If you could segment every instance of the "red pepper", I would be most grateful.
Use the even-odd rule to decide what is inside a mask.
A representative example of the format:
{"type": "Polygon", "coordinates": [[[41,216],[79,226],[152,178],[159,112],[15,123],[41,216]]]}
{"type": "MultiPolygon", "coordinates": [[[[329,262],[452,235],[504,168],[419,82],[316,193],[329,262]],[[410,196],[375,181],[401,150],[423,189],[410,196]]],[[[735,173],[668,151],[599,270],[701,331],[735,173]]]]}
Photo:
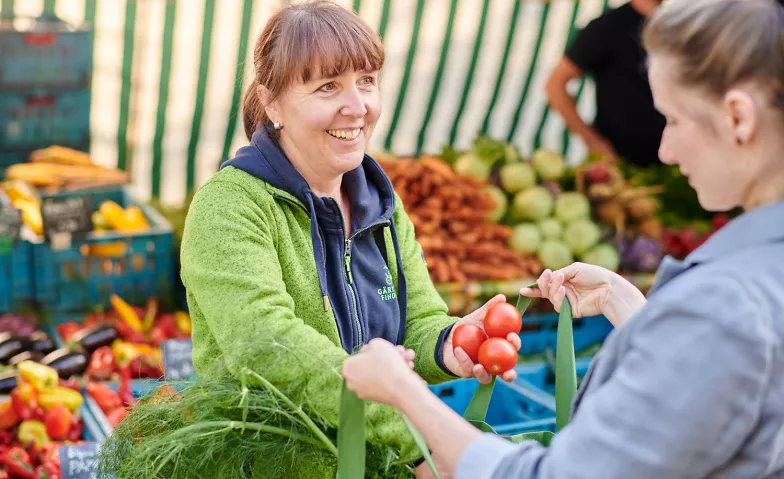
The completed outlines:
{"type": "Polygon", "coordinates": [[[121,380],[117,392],[124,406],[130,406],[136,403],[136,399],[131,391],[130,384],[131,372],[129,367],[125,367],[120,370],[121,376],[121,380]]]}
{"type": "Polygon", "coordinates": [[[156,327],[160,328],[163,332],[167,339],[171,339],[177,336],[179,329],[177,326],[175,315],[171,313],[161,315],[156,322],[156,327]]]}
{"type": "Polygon", "coordinates": [[[71,423],[69,432],[67,438],[68,441],[77,442],[82,438],[83,428],[83,422],[81,418],[75,415],[73,415],[71,419],[71,423]]]}
{"type": "Polygon", "coordinates": [[[60,463],[59,458],[58,448],[63,444],[54,441],[44,445],[38,449],[35,455],[35,460],[36,458],[38,464],[53,464],[59,468],[60,463]]]}
{"type": "Polygon", "coordinates": [[[60,468],[50,463],[45,463],[38,466],[35,470],[35,475],[36,479],[60,479],[60,468]]]}
{"type": "Polygon", "coordinates": [[[0,431],[10,429],[16,426],[21,420],[18,416],[12,403],[12,399],[8,399],[0,403],[0,431]]]}
{"type": "Polygon", "coordinates": [[[44,421],[47,433],[51,440],[63,440],[67,438],[69,434],[72,422],[72,415],[68,408],[61,404],[57,404],[46,412],[44,421]]]}
{"type": "Polygon", "coordinates": [[[129,414],[128,410],[124,408],[117,408],[111,412],[107,415],[107,419],[112,426],[115,427],[129,414]]]}
{"type": "Polygon", "coordinates": [[[57,326],[56,328],[57,332],[60,336],[64,342],[68,342],[69,340],[74,334],[82,329],[82,326],[77,323],[72,321],[68,321],[57,326]]]}
{"type": "Polygon", "coordinates": [[[152,378],[156,379],[162,377],[163,373],[158,362],[146,355],[138,356],[131,361],[128,366],[133,378],[152,378]]]}
{"type": "Polygon", "coordinates": [[[69,388],[81,393],[82,385],[76,377],[72,377],[67,380],[60,378],[59,381],[59,386],[69,388]]]}
{"type": "Polygon", "coordinates": [[[13,447],[6,452],[2,459],[2,463],[6,465],[11,476],[15,476],[24,479],[34,479],[36,478],[34,470],[31,464],[29,454],[23,449],[19,447],[13,447]]]}
{"type": "Polygon", "coordinates": [[[86,391],[97,403],[103,412],[107,414],[116,408],[123,406],[122,401],[117,393],[111,389],[105,384],[100,382],[90,381],[87,386],[86,391]]]}
{"type": "Polygon", "coordinates": [[[92,354],[89,366],[86,371],[85,375],[93,379],[102,380],[108,380],[116,368],[116,362],[111,347],[107,346],[103,346],[95,350],[92,354]]]}
{"type": "Polygon", "coordinates": [[[14,432],[9,430],[7,431],[0,431],[0,448],[6,446],[10,446],[14,441],[16,437],[14,432]]]}
{"type": "Polygon", "coordinates": [[[137,331],[125,322],[121,320],[116,320],[114,324],[121,338],[125,341],[130,343],[139,344],[147,344],[147,340],[141,332],[137,331]]]}
{"type": "Polygon", "coordinates": [[[17,415],[22,421],[31,419],[35,419],[36,415],[37,401],[37,393],[32,385],[22,380],[20,380],[19,384],[12,390],[11,395],[12,406],[17,415]]]}

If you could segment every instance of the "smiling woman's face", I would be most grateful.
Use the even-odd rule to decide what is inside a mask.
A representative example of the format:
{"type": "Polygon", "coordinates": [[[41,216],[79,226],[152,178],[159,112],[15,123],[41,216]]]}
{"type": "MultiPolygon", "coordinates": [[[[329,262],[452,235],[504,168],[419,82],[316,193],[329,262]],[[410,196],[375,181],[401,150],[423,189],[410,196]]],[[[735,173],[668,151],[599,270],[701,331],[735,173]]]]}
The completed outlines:
{"type": "Polygon", "coordinates": [[[353,170],[361,164],[370,138],[381,113],[381,99],[378,83],[379,72],[354,71],[350,69],[336,76],[296,82],[267,108],[272,120],[281,123],[280,142],[294,164],[304,166],[317,174],[331,177],[353,170]]]}

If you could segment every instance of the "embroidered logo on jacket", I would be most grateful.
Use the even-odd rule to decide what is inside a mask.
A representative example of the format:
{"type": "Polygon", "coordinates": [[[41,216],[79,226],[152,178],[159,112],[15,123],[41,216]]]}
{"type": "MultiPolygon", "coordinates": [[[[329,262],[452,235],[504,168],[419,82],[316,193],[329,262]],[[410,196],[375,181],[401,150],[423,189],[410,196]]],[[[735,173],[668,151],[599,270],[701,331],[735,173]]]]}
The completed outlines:
{"type": "Polygon", "coordinates": [[[382,301],[386,301],[393,300],[397,299],[396,293],[393,284],[393,279],[388,267],[384,266],[385,274],[385,279],[387,286],[378,289],[377,292],[380,297],[382,301]]]}

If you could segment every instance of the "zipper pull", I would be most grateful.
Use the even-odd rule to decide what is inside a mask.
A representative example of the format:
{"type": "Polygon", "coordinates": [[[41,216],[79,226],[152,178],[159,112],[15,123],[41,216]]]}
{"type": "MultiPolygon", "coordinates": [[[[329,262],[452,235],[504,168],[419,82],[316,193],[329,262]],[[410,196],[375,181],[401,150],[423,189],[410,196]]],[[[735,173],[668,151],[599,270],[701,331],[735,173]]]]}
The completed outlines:
{"type": "Polygon", "coordinates": [[[345,248],[345,266],[347,278],[349,284],[353,284],[353,279],[350,267],[350,251],[351,241],[346,239],[345,248]]]}

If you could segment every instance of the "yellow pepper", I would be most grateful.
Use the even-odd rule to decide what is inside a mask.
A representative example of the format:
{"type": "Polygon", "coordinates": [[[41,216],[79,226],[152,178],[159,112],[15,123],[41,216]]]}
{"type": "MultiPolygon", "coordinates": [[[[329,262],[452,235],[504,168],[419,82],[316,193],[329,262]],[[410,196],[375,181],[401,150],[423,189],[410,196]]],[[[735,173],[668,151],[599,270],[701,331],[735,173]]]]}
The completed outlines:
{"type": "Polygon", "coordinates": [[[59,383],[59,377],[57,371],[50,367],[29,360],[25,360],[17,364],[17,368],[22,377],[31,384],[37,391],[42,392],[56,387],[59,383]]]}
{"type": "Polygon", "coordinates": [[[133,329],[138,332],[143,333],[143,325],[141,320],[131,306],[114,293],[110,297],[110,302],[119,315],[121,319],[133,329]]]}
{"type": "Polygon", "coordinates": [[[158,310],[158,300],[151,298],[148,303],[143,323],[143,327],[145,332],[149,332],[153,327],[158,310]]]}
{"type": "Polygon", "coordinates": [[[126,219],[130,228],[134,230],[145,230],[149,228],[149,225],[146,218],[141,210],[138,206],[133,206],[126,208],[125,213],[126,219]]]}
{"type": "Polygon", "coordinates": [[[158,349],[145,344],[133,344],[118,339],[113,342],[111,348],[117,362],[120,366],[127,364],[138,356],[145,356],[155,357],[155,349],[158,349]]]}
{"type": "Polygon", "coordinates": [[[59,404],[63,405],[73,413],[83,404],[83,397],[79,392],[69,388],[59,386],[44,392],[40,393],[38,397],[38,404],[46,411],[59,404]]]}
{"type": "Polygon", "coordinates": [[[130,224],[123,208],[113,201],[104,201],[99,208],[99,211],[111,229],[121,231],[130,229],[130,224]]]}
{"type": "Polygon", "coordinates": [[[51,442],[46,430],[46,426],[43,422],[35,420],[26,420],[21,423],[18,428],[17,435],[18,440],[26,445],[32,442],[35,444],[36,448],[40,448],[45,445],[51,442]]]}
{"type": "Polygon", "coordinates": [[[178,310],[175,314],[175,318],[178,329],[184,333],[191,334],[192,330],[192,325],[190,317],[187,313],[178,310]]]}

